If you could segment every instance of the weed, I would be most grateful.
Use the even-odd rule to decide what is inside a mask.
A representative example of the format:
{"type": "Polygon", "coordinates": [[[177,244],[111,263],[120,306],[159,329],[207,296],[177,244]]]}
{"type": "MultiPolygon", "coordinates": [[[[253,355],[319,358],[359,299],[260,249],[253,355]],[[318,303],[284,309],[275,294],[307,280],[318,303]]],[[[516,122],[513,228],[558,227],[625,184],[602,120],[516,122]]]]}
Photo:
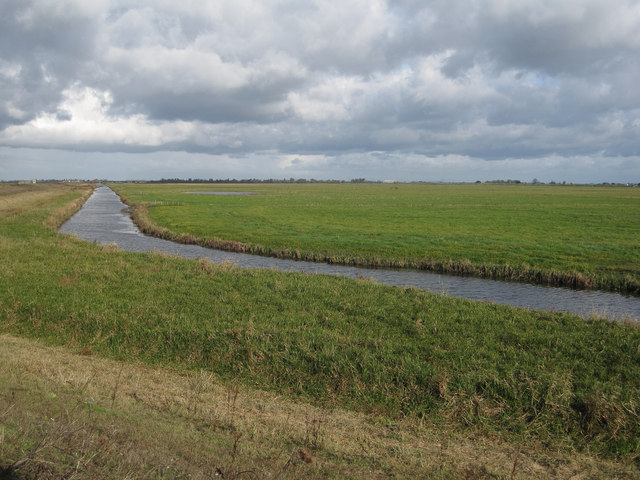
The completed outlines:
{"type": "Polygon", "coordinates": [[[216,267],[210,260],[205,258],[201,258],[200,260],[199,258],[197,265],[199,270],[209,275],[213,275],[215,273],[216,267]]]}
{"type": "Polygon", "coordinates": [[[236,410],[237,405],[237,401],[240,389],[239,385],[234,382],[227,386],[227,395],[226,399],[227,409],[227,415],[230,419],[233,417],[236,410]]]}
{"type": "Polygon", "coordinates": [[[300,448],[292,451],[287,461],[282,468],[276,474],[273,478],[277,479],[289,469],[298,465],[302,463],[308,464],[312,464],[315,460],[312,454],[308,450],[304,448],[300,448]]]}
{"type": "Polygon", "coordinates": [[[227,480],[234,480],[244,476],[253,477],[255,471],[251,470],[240,470],[236,464],[240,439],[243,434],[237,434],[234,439],[234,442],[230,454],[231,459],[226,465],[215,468],[215,474],[221,478],[227,480]]]}
{"type": "Polygon", "coordinates": [[[111,397],[111,409],[113,409],[115,403],[122,374],[122,372],[124,368],[124,363],[121,367],[116,380],[111,397]]]}
{"type": "Polygon", "coordinates": [[[305,435],[304,444],[312,448],[317,449],[322,448],[322,432],[323,426],[326,422],[326,420],[322,418],[314,411],[312,414],[305,417],[305,435]]]}
{"type": "MultiPolygon", "coordinates": [[[[0,469],[0,478],[11,478],[19,472],[29,467],[31,471],[35,471],[32,465],[47,464],[69,472],[65,476],[71,473],[67,460],[65,466],[46,459],[51,457],[51,451],[55,450],[60,452],[63,456],[70,455],[74,458],[75,473],[95,460],[96,456],[104,454],[103,451],[84,448],[77,449],[70,446],[77,443],[79,438],[84,439],[82,442],[84,447],[87,439],[93,436],[92,428],[87,426],[87,422],[82,417],[83,405],[79,402],[69,410],[65,409],[56,417],[47,418],[45,426],[24,431],[20,434],[28,437],[37,439],[22,455],[7,466],[0,469]]],[[[0,421],[4,421],[13,405],[0,416],[0,421]]],[[[6,441],[3,428],[2,445],[6,441]]]]}
{"type": "Polygon", "coordinates": [[[200,404],[201,395],[211,389],[213,384],[213,375],[210,373],[203,370],[198,371],[189,376],[189,385],[191,394],[189,400],[187,411],[193,414],[197,414],[198,405],[200,404]]]}

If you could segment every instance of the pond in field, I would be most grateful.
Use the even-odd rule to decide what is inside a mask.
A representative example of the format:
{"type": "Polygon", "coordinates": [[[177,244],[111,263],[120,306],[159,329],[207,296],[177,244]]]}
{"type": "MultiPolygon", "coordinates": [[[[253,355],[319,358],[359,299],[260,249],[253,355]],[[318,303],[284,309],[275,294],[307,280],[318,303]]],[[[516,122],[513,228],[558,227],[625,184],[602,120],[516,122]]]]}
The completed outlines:
{"type": "Polygon", "coordinates": [[[75,235],[83,239],[103,244],[116,244],[124,250],[143,252],[158,251],[190,258],[206,258],[215,263],[230,261],[244,268],[258,268],[317,274],[339,275],[354,278],[366,277],[380,283],[396,286],[409,286],[457,297],[550,311],[554,310],[574,313],[585,317],[595,314],[613,319],[640,318],[640,297],[626,296],[610,292],[574,290],[566,288],[549,287],[511,282],[504,282],[468,277],[450,276],[421,271],[405,270],[369,269],[280,259],[220,251],[192,245],[184,245],[143,235],[135,226],[126,211],[127,207],[112,190],[105,186],[99,186],[81,209],[61,227],[60,232],[75,235]]]}

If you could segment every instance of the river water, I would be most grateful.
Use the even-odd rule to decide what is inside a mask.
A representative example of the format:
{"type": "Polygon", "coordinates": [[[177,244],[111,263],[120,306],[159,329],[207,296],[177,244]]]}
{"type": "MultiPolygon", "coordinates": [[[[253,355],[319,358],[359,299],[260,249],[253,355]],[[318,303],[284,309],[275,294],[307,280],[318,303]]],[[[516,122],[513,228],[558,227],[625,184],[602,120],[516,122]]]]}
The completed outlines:
{"type": "Polygon", "coordinates": [[[139,231],[126,212],[127,207],[112,190],[105,186],[99,186],[81,209],[60,228],[60,232],[74,235],[86,240],[102,244],[116,244],[123,250],[142,252],[155,251],[164,252],[187,258],[206,258],[215,263],[230,261],[243,268],[261,268],[313,274],[329,274],[355,278],[365,277],[380,283],[395,286],[409,286],[457,297],[548,311],[565,311],[587,317],[595,314],[613,319],[640,319],[640,297],[627,296],[609,292],[579,290],[482,279],[470,277],[451,276],[422,271],[404,270],[372,269],[288,260],[215,250],[192,245],[184,245],[144,235],[139,231]]]}

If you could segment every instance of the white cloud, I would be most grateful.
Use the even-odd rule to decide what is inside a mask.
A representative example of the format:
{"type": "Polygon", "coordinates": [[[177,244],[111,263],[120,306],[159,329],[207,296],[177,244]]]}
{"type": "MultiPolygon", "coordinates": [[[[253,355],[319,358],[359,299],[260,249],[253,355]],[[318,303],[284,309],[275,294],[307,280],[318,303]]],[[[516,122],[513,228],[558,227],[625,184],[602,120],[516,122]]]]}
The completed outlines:
{"type": "Polygon", "coordinates": [[[8,80],[17,80],[19,77],[23,69],[20,63],[15,61],[13,62],[5,61],[4,59],[0,59],[0,76],[1,76],[8,80]]]}
{"type": "Polygon", "coordinates": [[[442,104],[449,105],[454,108],[458,105],[469,105],[490,99],[497,96],[496,92],[489,84],[482,71],[479,67],[473,67],[467,70],[464,75],[456,78],[451,78],[442,73],[447,61],[454,54],[451,50],[443,53],[422,58],[416,65],[414,85],[414,96],[418,101],[428,104],[442,104]]]}
{"type": "Polygon", "coordinates": [[[214,52],[205,52],[194,50],[185,50],[171,49],[158,45],[133,49],[111,48],[106,55],[106,61],[110,69],[114,71],[135,72],[131,77],[124,79],[128,84],[136,82],[135,89],[139,92],[150,89],[160,90],[169,94],[179,94],[187,92],[210,93],[220,93],[224,91],[245,86],[248,82],[249,72],[239,63],[225,62],[214,52]]]}
{"type": "Polygon", "coordinates": [[[58,113],[43,113],[33,120],[23,125],[11,126],[0,133],[0,139],[5,145],[18,146],[32,146],[63,147],[92,145],[100,149],[105,146],[122,145],[157,146],[185,139],[192,129],[192,125],[182,122],[174,122],[170,124],[152,125],[143,115],[137,114],[124,117],[113,116],[108,112],[113,100],[111,93],[76,85],[63,92],[64,100],[60,103],[58,113]]]}

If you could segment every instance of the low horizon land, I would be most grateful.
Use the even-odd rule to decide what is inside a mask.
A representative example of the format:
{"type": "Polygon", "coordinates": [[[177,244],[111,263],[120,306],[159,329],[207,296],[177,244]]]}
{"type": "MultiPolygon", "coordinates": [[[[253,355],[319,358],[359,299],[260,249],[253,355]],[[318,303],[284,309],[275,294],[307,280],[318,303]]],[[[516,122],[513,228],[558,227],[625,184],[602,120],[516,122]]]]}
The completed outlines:
{"type": "Polygon", "coordinates": [[[237,184],[265,183],[269,184],[276,183],[288,184],[293,183],[335,183],[339,184],[350,183],[393,184],[490,184],[553,185],[572,186],[607,186],[640,187],[640,181],[616,182],[590,182],[586,183],[549,180],[545,182],[535,179],[528,181],[523,181],[516,179],[502,179],[467,181],[412,180],[400,181],[401,180],[356,178],[346,179],[320,179],[299,177],[281,178],[207,178],[178,178],[144,179],[123,179],[117,180],[102,178],[83,179],[79,178],[17,179],[8,179],[0,180],[0,183],[22,183],[75,182],[98,183],[184,183],[218,184],[239,183],[237,184]]]}

